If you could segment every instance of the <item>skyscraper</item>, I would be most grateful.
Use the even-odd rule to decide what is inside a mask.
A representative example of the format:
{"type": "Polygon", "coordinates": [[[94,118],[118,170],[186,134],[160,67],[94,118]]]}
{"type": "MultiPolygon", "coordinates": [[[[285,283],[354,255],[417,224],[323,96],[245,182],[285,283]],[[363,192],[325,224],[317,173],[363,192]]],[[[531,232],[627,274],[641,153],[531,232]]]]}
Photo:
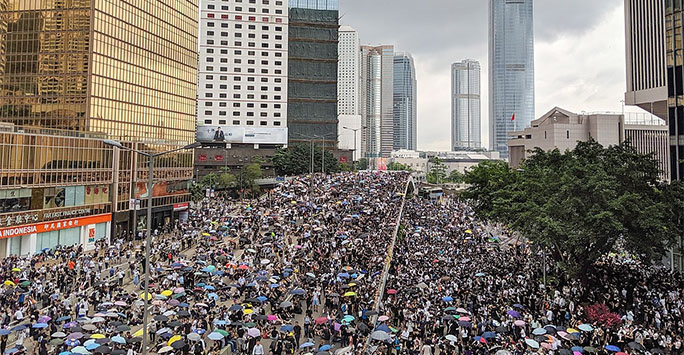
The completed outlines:
{"type": "Polygon", "coordinates": [[[361,129],[362,125],[360,111],[360,100],[359,96],[360,82],[360,42],[358,32],[350,26],[341,26],[339,30],[338,57],[339,55],[338,70],[338,130],[339,138],[338,147],[342,149],[354,151],[354,160],[359,160],[361,151],[361,129]]]}
{"type": "Polygon", "coordinates": [[[490,148],[500,152],[502,158],[507,158],[507,133],[514,130],[519,130],[529,126],[534,117],[534,44],[533,21],[533,0],[489,0],[489,82],[490,148]]]}
{"type": "Polygon", "coordinates": [[[361,49],[360,109],[363,123],[365,127],[362,131],[362,156],[371,159],[388,157],[393,149],[393,81],[394,49],[393,45],[373,46],[364,46],[361,49]]]}
{"type": "Polygon", "coordinates": [[[394,57],[393,90],[393,150],[405,149],[410,150],[416,150],[417,142],[417,86],[414,59],[409,53],[396,53],[394,57]]]}
{"type": "Polygon", "coordinates": [[[197,140],[204,143],[225,143],[229,147],[242,144],[259,146],[280,145],[287,144],[288,47],[288,9],[286,0],[253,2],[242,6],[216,0],[201,0],[200,20],[197,125],[197,140]]]}
{"type": "Polygon", "coordinates": [[[337,147],[338,109],[337,77],[338,73],[338,42],[339,16],[337,0],[290,0],[289,5],[288,98],[288,126],[290,143],[307,142],[313,138],[320,142],[322,137],[327,148],[337,147]]]}
{"type": "Polygon", "coordinates": [[[480,63],[472,60],[464,60],[460,62],[452,64],[451,71],[452,84],[451,85],[452,104],[451,135],[451,149],[454,151],[465,149],[477,149],[482,148],[481,135],[481,110],[480,91],[481,87],[480,74],[480,63]]]}
{"type": "Polygon", "coordinates": [[[124,146],[150,152],[156,152],[183,147],[195,140],[196,87],[197,79],[197,0],[175,0],[160,2],[153,0],[123,1],[53,0],[49,1],[0,1],[0,170],[0,236],[7,239],[0,240],[0,256],[11,254],[30,254],[59,245],[83,244],[86,249],[94,248],[94,241],[135,230],[135,199],[141,200],[137,221],[145,225],[144,211],[149,200],[153,203],[152,229],[182,218],[190,199],[188,184],[192,177],[192,151],[180,151],[156,160],[153,191],[147,191],[147,158],[104,146],[102,139],[120,140],[124,146]]]}

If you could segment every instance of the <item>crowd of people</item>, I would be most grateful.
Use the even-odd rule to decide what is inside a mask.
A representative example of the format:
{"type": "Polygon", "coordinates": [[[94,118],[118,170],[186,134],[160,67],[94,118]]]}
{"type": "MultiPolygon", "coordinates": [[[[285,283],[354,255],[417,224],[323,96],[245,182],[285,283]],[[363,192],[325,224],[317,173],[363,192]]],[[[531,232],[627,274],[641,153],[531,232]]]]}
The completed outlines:
{"type": "Polygon", "coordinates": [[[572,277],[548,265],[545,277],[543,257],[524,242],[506,247],[500,242],[506,235],[492,235],[467,204],[452,200],[437,202],[416,200],[407,202],[402,221],[406,231],[396,246],[381,312],[388,320],[387,324],[397,331],[381,345],[380,351],[398,354],[520,354],[530,352],[542,354],[615,353],[654,353],[683,354],[684,319],[683,315],[684,279],[666,268],[608,256],[585,280],[572,277]],[[605,306],[613,315],[612,322],[591,318],[588,309],[597,305],[605,306]]]}
{"type": "Polygon", "coordinates": [[[32,256],[4,258],[0,263],[0,276],[4,282],[0,292],[0,354],[140,354],[146,341],[151,354],[358,354],[367,353],[431,355],[436,354],[547,354],[682,353],[684,280],[665,268],[608,257],[581,281],[549,266],[544,273],[544,259],[525,242],[507,244],[505,231],[492,234],[467,203],[449,199],[437,202],[415,197],[403,199],[408,175],[404,173],[361,172],[297,177],[279,184],[272,192],[260,198],[239,203],[219,196],[193,204],[188,220],[152,235],[149,294],[145,293],[144,249],[139,241],[98,242],[94,251],[84,251],[80,246],[62,247],[32,256]],[[589,307],[602,305],[618,319],[591,319],[589,307]],[[143,333],[145,300],[149,301],[149,328],[143,333]]]}

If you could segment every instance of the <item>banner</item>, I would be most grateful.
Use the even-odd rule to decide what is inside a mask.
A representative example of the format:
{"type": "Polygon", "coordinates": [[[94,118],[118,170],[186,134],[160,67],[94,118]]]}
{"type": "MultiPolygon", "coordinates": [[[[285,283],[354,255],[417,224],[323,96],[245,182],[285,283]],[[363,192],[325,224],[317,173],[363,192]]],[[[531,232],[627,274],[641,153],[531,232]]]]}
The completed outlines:
{"type": "Polygon", "coordinates": [[[47,232],[51,231],[71,228],[83,226],[91,224],[96,224],[111,221],[111,214],[102,214],[93,216],[69,219],[42,223],[38,223],[16,227],[0,228],[0,239],[8,238],[30,234],[47,232]]]}
{"type": "Polygon", "coordinates": [[[229,143],[264,144],[287,144],[288,136],[287,128],[254,128],[227,126],[198,126],[196,136],[198,142],[229,143]]]}

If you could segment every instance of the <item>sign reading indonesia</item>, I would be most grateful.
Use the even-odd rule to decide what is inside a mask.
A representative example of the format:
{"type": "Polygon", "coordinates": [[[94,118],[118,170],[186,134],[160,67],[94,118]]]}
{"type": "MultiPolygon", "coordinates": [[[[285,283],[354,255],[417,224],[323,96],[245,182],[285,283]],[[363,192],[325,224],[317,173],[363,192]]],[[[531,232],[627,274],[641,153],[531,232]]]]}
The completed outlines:
{"type": "Polygon", "coordinates": [[[22,235],[36,233],[37,231],[37,226],[35,225],[28,225],[30,226],[17,227],[13,228],[9,228],[2,230],[2,234],[0,236],[2,238],[7,238],[12,237],[16,235],[22,235]]]}

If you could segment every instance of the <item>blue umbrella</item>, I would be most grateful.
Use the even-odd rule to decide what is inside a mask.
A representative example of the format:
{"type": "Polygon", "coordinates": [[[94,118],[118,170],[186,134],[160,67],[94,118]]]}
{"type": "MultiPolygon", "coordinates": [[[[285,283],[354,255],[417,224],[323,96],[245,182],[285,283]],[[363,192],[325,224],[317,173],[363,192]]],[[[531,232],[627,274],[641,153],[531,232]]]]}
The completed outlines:
{"type": "Polygon", "coordinates": [[[211,290],[211,291],[215,290],[215,287],[211,285],[206,285],[204,286],[205,290],[211,290]]]}
{"type": "Polygon", "coordinates": [[[305,294],[305,291],[302,289],[295,289],[289,292],[292,294],[295,295],[301,295],[305,294]]]}
{"type": "Polygon", "coordinates": [[[93,350],[99,347],[101,345],[96,343],[92,343],[84,347],[88,350],[93,350]]]}
{"type": "Polygon", "coordinates": [[[215,301],[219,299],[219,296],[215,293],[210,293],[206,296],[209,298],[211,298],[215,300],[215,301]]]}
{"type": "Polygon", "coordinates": [[[481,272],[479,272],[474,275],[477,277],[481,277],[485,276],[485,274],[481,272]]]}
{"type": "Polygon", "coordinates": [[[18,348],[12,348],[7,350],[6,349],[5,354],[13,354],[19,351],[18,348]]]}
{"type": "Polygon", "coordinates": [[[496,334],[493,332],[484,332],[482,335],[483,338],[488,339],[496,338],[496,334]]]}
{"type": "Polygon", "coordinates": [[[10,329],[13,331],[20,331],[28,328],[27,327],[26,325],[20,325],[12,328],[10,329]]]}
{"type": "Polygon", "coordinates": [[[225,325],[228,323],[224,320],[217,320],[213,322],[215,323],[213,324],[221,326],[223,325],[225,325]]]}
{"type": "Polygon", "coordinates": [[[252,282],[250,283],[249,283],[245,286],[248,287],[255,287],[256,285],[256,283],[252,282]]]}
{"type": "Polygon", "coordinates": [[[189,307],[189,304],[187,303],[181,303],[177,306],[182,307],[189,307]]]}
{"type": "Polygon", "coordinates": [[[458,324],[461,327],[468,328],[472,328],[472,324],[470,322],[464,321],[459,321],[458,324]]]}
{"type": "Polygon", "coordinates": [[[203,282],[201,282],[196,285],[198,287],[203,287],[207,285],[203,282]]]}
{"type": "Polygon", "coordinates": [[[298,347],[301,348],[311,347],[314,346],[314,343],[308,342],[306,342],[302,344],[298,347]]]}
{"type": "Polygon", "coordinates": [[[68,351],[63,351],[65,352],[60,352],[59,355],[71,355],[72,353],[68,351]]]}
{"type": "Polygon", "coordinates": [[[574,352],[580,352],[580,353],[584,352],[584,349],[582,347],[578,346],[575,346],[570,349],[574,352]]]}
{"type": "Polygon", "coordinates": [[[267,297],[263,296],[258,296],[257,299],[261,302],[265,302],[267,299],[267,297]]]}
{"type": "Polygon", "coordinates": [[[112,337],[111,340],[112,342],[120,344],[126,344],[126,342],[125,338],[122,337],[117,335],[117,336],[112,337]]]}
{"type": "Polygon", "coordinates": [[[620,350],[620,348],[616,346],[612,345],[607,345],[606,344],[605,349],[612,352],[619,352],[620,350]]]}
{"type": "Polygon", "coordinates": [[[285,332],[289,332],[293,330],[293,326],[291,325],[282,325],[280,329],[285,332]]]}
{"type": "Polygon", "coordinates": [[[513,307],[521,309],[525,308],[523,305],[519,304],[514,304],[513,307]]]}
{"type": "Polygon", "coordinates": [[[276,283],[274,284],[270,284],[271,289],[272,288],[276,288],[280,286],[280,285],[276,283]]]}
{"type": "Polygon", "coordinates": [[[326,351],[332,348],[331,347],[331,346],[327,344],[322,346],[317,350],[320,351],[326,351]]]}
{"type": "Polygon", "coordinates": [[[240,305],[234,305],[229,308],[230,311],[239,311],[243,309],[244,308],[240,305]]]}
{"type": "Polygon", "coordinates": [[[508,315],[514,318],[520,318],[520,316],[519,312],[518,312],[514,310],[510,310],[506,312],[508,315]]]}
{"type": "Polygon", "coordinates": [[[42,329],[48,327],[48,324],[46,323],[37,323],[32,325],[32,328],[37,329],[42,329]]]}
{"type": "Polygon", "coordinates": [[[68,316],[63,316],[58,318],[57,317],[56,322],[61,322],[70,320],[70,317],[68,316]]]}
{"type": "Polygon", "coordinates": [[[10,330],[6,329],[0,329],[0,336],[5,335],[6,335],[10,334],[10,330]]]}
{"type": "Polygon", "coordinates": [[[343,272],[344,273],[339,273],[337,276],[341,278],[348,278],[350,277],[349,273],[343,272]]]}
{"type": "Polygon", "coordinates": [[[387,325],[386,324],[382,324],[375,329],[377,331],[383,331],[389,333],[391,333],[391,331],[387,325]]]}
{"type": "Polygon", "coordinates": [[[216,341],[223,339],[224,337],[221,333],[215,332],[213,332],[208,335],[209,340],[210,339],[216,341]]]}
{"type": "Polygon", "coordinates": [[[65,342],[66,345],[71,347],[76,346],[80,344],[80,341],[76,339],[67,339],[65,342]]]}
{"type": "Polygon", "coordinates": [[[445,302],[449,302],[453,301],[453,298],[450,296],[445,296],[447,297],[443,297],[442,300],[445,302]]]}

